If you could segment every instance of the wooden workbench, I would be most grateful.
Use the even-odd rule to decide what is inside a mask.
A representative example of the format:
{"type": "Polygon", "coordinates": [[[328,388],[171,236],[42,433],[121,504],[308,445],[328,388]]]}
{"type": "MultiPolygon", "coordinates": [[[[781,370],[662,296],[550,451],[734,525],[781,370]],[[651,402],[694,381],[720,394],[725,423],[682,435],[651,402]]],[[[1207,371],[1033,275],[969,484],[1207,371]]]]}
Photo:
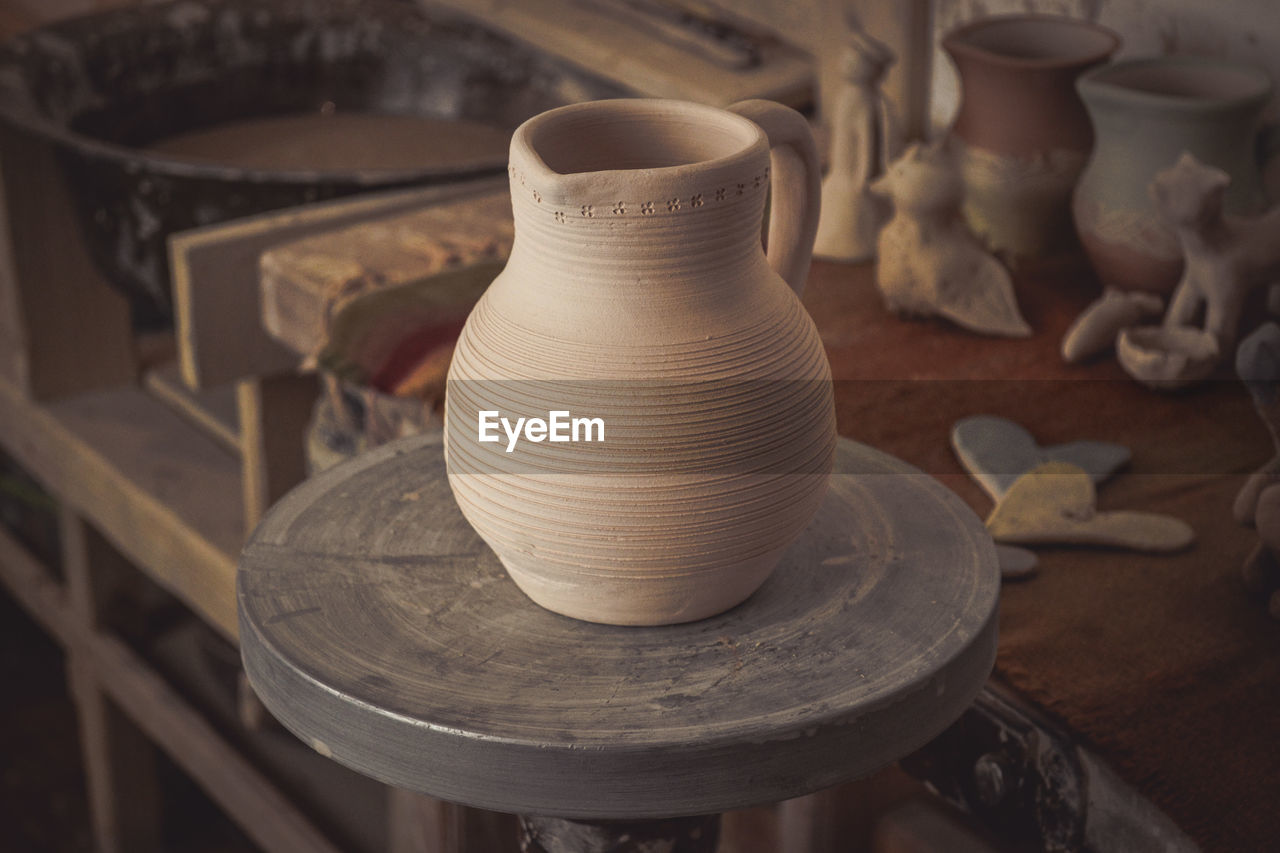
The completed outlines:
{"type": "MultiPolygon", "coordinates": [[[[1004,584],[996,680],[1113,768],[1121,779],[1150,799],[1206,850],[1261,849],[1280,835],[1280,741],[1273,728],[1280,711],[1280,626],[1243,589],[1239,568],[1257,540],[1231,518],[1231,504],[1246,476],[1275,452],[1244,388],[1225,366],[1210,382],[1182,393],[1162,394],[1136,385],[1109,356],[1081,366],[1063,365],[1056,351],[1066,326],[1097,291],[1091,275],[1071,266],[1022,273],[1017,283],[1019,301],[1036,334],[1028,340],[986,339],[937,322],[903,322],[884,311],[869,267],[815,264],[805,299],[826,343],[836,383],[839,432],[892,453],[941,479],[984,518],[992,502],[959,465],[948,444],[952,424],[970,414],[998,414],[1025,425],[1042,444],[1085,438],[1118,442],[1133,450],[1131,465],[1099,489],[1100,508],[1163,512],[1182,518],[1196,529],[1197,541],[1187,552],[1166,556],[1083,548],[1040,548],[1041,570],[1031,581],[1004,584]]],[[[1008,820],[1008,811],[985,806],[971,795],[966,805],[997,820],[1008,820]]]]}

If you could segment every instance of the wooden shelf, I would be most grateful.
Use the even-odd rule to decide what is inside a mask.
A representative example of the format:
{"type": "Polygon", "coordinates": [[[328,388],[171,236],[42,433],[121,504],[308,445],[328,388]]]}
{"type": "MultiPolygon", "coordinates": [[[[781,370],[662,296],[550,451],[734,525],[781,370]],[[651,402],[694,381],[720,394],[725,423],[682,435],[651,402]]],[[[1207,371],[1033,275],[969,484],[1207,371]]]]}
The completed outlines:
{"type": "MultiPolygon", "coordinates": [[[[235,570],[245,528],[240,453],[183,407],[172,408],[168,396],[132,386],[89,392],[47,403],[35,402],[0,378],[0,447],[59,500],[67,580],[63,583],[13,536],[0,527],[0,583],[65,650],[79,714],[97,838],[108,853],[147,853],[158,849],[158,802],[139,794],[154,784],[154,771],[145,757],[152,745],[164,751],[266,852],[340,853],[337,847],[273,778],[280,767],[261,768],[170,682],[94,616],[96,592],[123,558],[182,601],[196,616],[232,642],[236,642],[235,570]]],[[[387,832],[423,820],[425,798],[386,791],[387,832]]],[[[233,386],[211,401],[206,392],[198,402],[212,406],[226,432],[230,427],[226,396],[233,386]]],[[[336,780],[310,778],[303,787],[312,794],[336,780]]],[[[272,752],[277,763],[287,749],[272,752]]]]}
{"type": "Polygon", "coordinates": [[[171,362],[146,372],[143,383],[147,391],[164,402],[181,416],[215,439],[230,452],[238,456],[241,452],[241,438],[235,385],[224,385],[205,391],[192,391],[181,378],[178,362],[171,362]]]}
{"type": "MultiPolygon", "coordinates": [[[[123,642],[79,617],[73,595],[12,536],[0,528],[0,582],[51,635],[79,662],[77,700],[84,702],[86,693],[105,694],[151,742],[164,749],[264,850],[288,853],[295,851],[338,852],[260,771],[246,761],[176,692],[123,642]]],[[[123,772],[136,772],[136,768],[114,767],[113,779],[123,772]]],[[[125,763],[138,761],[139,755],[122,756],[125,763]]],[[[129,791],[118,791],[126,804],[131,795],[129,791]]],[[[102,742],[85,749],[103,748],[102,742]]]]}
{"type": "Polygon", "coordinates": [[[88,520],[127,557],[229,639],[236,639],[235,568],[244,530],[239,460],[226,448],[182,419],[158,400],[135,387],[85,393],[44,405],[30,401],[9,383],[0,379],[0,445],[57,497],[88,520]]]}

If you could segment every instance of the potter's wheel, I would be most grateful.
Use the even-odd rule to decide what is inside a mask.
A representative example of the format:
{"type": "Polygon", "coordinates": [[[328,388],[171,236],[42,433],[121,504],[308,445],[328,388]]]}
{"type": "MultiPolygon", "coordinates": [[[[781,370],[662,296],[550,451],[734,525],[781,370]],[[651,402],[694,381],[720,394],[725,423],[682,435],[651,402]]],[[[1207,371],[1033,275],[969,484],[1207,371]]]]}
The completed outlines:
{"type": "Polygon", "coordinates": [[[523,595],[459,513],[447,484],[439,437],[417,436],[387,445],[304,482],[274,507],[244,550],[238,580],[242,651],[253,688],[277,717],[314,748],[376,779],[452,801],[509,812],[619,818],[700,814],[793,797],[871,772],[926,743],[959,716],[981,687],[994,662],[999,576],[992,542],[974,513],[933,478],[867,447],[842,439],[830,490],[820,512],[764,586],[742,605],[700,622],[651,629],[584,623],[543,610],[523,595]]]}

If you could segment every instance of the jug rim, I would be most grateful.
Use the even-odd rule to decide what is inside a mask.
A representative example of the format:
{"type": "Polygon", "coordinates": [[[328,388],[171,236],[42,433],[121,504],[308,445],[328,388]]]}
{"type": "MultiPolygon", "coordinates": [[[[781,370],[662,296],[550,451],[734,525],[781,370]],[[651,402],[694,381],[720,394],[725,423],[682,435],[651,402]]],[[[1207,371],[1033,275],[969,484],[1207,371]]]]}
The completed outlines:
{"type": "Polygon", "coordinates": [[[941,47],[954,58],[980,59],[991,64],[1026,70],[1043,70],[1089,66],[1104,61],[1122,46],[1123,39],[1116,31],[1095,22],[1065,15],[1041,13],[1014,13],[987,16],[959,25],[946,33],[941,40],[941,47]],[[978,32],[1012,25],[1037,23],[1077,30],[1101,37],[1102,41],[1097,48],[1073,54],[1046,56],[1021,56],[990,49],[972,41],[971,37],[978,32]]]}
{"type": "MultiPolygon", "coordinates": [[[[684,100],[636,97],[588,101],[551,109],[527,120],[513,132],[510,150],[511,168],[544,185],[558,185],[568,192],[589,188],[602,181],[635,180],[672,181],[713,170],[718,172],[744,168],[763,151],[767,154],[768,142],[763,130],[752,120],[722,108],[684,100]],[[593,124],[604,125],[599,120],[610,117],[633,120],[644,119],[677,127],[688,127],[695,121],[699,127],[722,130],[720,142],[726,145],[724,152],[704,157],[674,157],[678,162],[663,163],[663,158],[655,157],[655,164],[613,168],[566,168],[547,153],[551,135],[577,123],[589,133],[593,124]]],[[[711,147],[718,141],[702,138],[699,144],[711,147]]]]}
{"type": "Polygon", "coordinates": [[[1185,55],[1171,55],[1128,59],[1090,70],[1081,75],[1076,84],[1078,92],[1088,104],[1090,97],[1101,97],[1120,105],[1132,107],[1155,106],[1165,109],[1192,112],[1224,112],[1246,107],[1262,107],[1271,96],[1274,86],[1269,75],[1257,65],[1223,58],[1185,55]],[[1124,76],[1139,74],[1146,69],[1209,69],[1231,75],[1252,85],[1252,89],[1236,94],[1218,95],[1161,91],[1122,82],[1124,76]]]}

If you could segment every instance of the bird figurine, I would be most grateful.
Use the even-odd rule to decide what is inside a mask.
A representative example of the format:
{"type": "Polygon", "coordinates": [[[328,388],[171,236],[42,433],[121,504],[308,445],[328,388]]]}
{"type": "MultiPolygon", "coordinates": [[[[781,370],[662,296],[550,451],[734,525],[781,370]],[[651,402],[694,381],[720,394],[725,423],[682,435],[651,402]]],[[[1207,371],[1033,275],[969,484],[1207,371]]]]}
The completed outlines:
{"type": "Polygon", "coordinates": [[[908,316],[941,316],[972,332],[999,336],[1026,337],[1033,332],[1019,311],[1008,270],[972,235],[961,214],[963,187],[959,172],[945,141],[910,146],[871,187],[892,200],[894,215],[879,234],[877,283],[889,311],[908,316]]]}

